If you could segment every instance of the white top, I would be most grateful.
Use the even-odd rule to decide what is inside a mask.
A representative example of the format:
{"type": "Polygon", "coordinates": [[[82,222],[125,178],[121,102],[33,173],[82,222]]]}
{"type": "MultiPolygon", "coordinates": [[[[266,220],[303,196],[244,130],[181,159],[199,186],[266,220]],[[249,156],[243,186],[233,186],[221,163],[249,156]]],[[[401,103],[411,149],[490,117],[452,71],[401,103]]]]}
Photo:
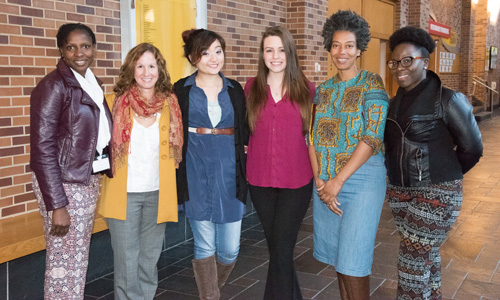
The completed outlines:
{"type": "Polygon", "coordinates": [[[208,114],[213,127],[214,129],[219,122],[220,122],[222,114],[221,107],[218,101],[214,102],[209,101],[207,102],[208,108],[208,114]]]}
{"type": "Polygon", "coordinates": [[[159,121],[161,114],[157,113],[156,121],[150,126],[146,128],[137,122],[133,123],[129,146],[128,163],[127,192],[146,192],[159,190],[159,144],[160,140],[159,125],[159,121]]]}
{"type": "Polygon", "coordinates": [[[103,150],[108,144],[111,138],[111,135],[108,120],[105,112],[104,105],[104,94],[102,90],[90,68],[88,68],[84,77],[70,67],[72,71],[83,90],[87,93],[98,107],[100,111],[99,126],[98,138],[97,140],[96,149],[101,156],[103,150]]]}

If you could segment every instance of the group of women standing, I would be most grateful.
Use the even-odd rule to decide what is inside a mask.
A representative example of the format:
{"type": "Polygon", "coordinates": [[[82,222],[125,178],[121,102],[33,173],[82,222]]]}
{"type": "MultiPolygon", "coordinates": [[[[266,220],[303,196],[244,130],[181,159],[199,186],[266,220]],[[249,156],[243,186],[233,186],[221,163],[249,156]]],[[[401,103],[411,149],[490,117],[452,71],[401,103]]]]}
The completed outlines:
{"type": "Polygon", "coordinates": [[[114,299],[153,299],[157,288],[157,265],[163,245],[166,222],[177,222],[179,205],[188,219],[194,236],[193,270],[201,299],[217,299],[237,260],[242,220],[248,190],[262,224],[270,256],[264,299],[303,299],[292,258],[299,228],[313,194],[314,231],[314,257],[335,267],[342,299],[369,299],[369,286],[375,238],[384,198],[389,200],[400,235],[398,299],[441,299],[439,248],[457,217],[461,206],[463,174],[476,164],[482,153],[481,136],[465,96],[443,87],[435,73],[427,70],[429,55],[434,49],[432,38],[422,29],[406,27],[395,32],[390,39],[392,54],[388,66],[400,88],[395,98],[389,101],[381,76],[358,68],[357,59],[367,47],[370,37],[369,26],[363,18],[351,11],[339,11],[326,20],[323,31],[324,45],[339,73],[315,88],[302,72],[293,38],[288,30],[277,25],[264,31],[259,49],[257,77],[249,79],[243,90],[239,83],[224,76],[225,40],[215,32],[203,29],[186,30],[183,34],[185,57],[198,71],[172,85],[164,59],[157,48],[147,43],[139,44],[129,52],[122,66],[114,95],[105,99],[100,83],[89,68],[95,56],[96,42],[92,30],[83,24],[64,24],[56,35],[61,57],[56,69],[44,78],[33,91],[31,101],[31,165],[35,192],[43,215],[47,248],[44,299],[83,299],[92,223],[100,186],[100,176],[104,175],[99,211],[105,217],[110,230],[114,259],[114,299]],[[389,181],[386,189],[386,169],[389,181]]]}
{"type": "Polygon", "coordinates": [[[202,299],[219,299],[219,292],[234,267],[239,250],[240,233],[247,192],[245,147],[248,143],[248,134],[244,91],[240,84],[224,77],[220,71],[224,65],[225,43],[221,36],[207,29],[189,30],[183,33],[185,56],[198,71],[172,85],[163,56],[155,46],[143,42],[129,51],[120,71],[120,75],[113,94],[105,99],[101,85],[90,69],[96,53],[95,35],[89,27],[75,23],[62,25],[56,35],[61,57],[56,70],[47,75],[34,90],[31,99],[32,150],[31,163],[35,193],[43,216],[47,248],[44,299],[83,299],[90,239],[97,199],[101,191],[99,211],[106,219],[110,232],[114,258],[114,299],[154,299],[158,285],[157,265],[163,246],[166,222],[177,222],[179,204],[189,220],[195,241],[193,268],[202,299]]]}

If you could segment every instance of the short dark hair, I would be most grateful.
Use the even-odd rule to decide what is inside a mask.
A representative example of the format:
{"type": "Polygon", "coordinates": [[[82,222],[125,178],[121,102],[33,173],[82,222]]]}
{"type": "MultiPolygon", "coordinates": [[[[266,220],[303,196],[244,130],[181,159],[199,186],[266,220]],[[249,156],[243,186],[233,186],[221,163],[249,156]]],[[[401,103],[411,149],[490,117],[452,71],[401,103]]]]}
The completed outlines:
{"type": "Polygon", "coordinates": [[[182,37],[185,44],[183,47],[184,49],[184,55],[193,66],[199,62],[204,51],[206,51],[217,39],[220,43],[222,49],[225,54],[225,42],[223,38],[218,34],[212,31],[204,29],[190,29],[192,30],[187,30],[182,33],[182,37]]]}
{"type": "Polygon", "coordinates": [[[68,23],[60,26],[59,28],[56,36],[57,40],[57,46],[58,48],[62,48],[66,43],[68,37],[71,32],[79,30],[84,32],[88,34],[88,35],[92,40],[92,44],[96,46],[96,38],[94,32],[87,26],[83,24],[79,23],[68,23]]]}
{"type": "Polygon", "coordinates": [[[370,35],[369,26],[365,19],[354,12],[350,10],[339,10],[338,12],[330,16],[326,21],[323,28],[322,35],[324,39],[323,43],[324,47],[327,51],[331,51],[333,35],[338,31],[348,31],[354,33],[356,40],[356,46],[361,52],[365,51],[370,40],[370,35]]]}
{"type": "Polygon", "coordinates": [[[406,26],[401,28],[397,30],[390,36],[389,41],[389,46],[391,51],[394,51],[395,47],[403,43],[409,43],[413,45],[419,49],[424,57],[429,57],[429,54],[433,52],[435,48],[435,43],[429,33],[422,29],[417,27],[410,26],[406,26]]]}

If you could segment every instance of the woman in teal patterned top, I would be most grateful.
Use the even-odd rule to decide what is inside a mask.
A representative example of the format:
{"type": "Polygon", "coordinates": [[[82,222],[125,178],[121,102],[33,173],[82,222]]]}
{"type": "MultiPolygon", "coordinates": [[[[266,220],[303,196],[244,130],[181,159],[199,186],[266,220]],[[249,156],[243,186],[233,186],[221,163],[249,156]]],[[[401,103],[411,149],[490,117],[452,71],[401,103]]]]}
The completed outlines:
{"type": "Polygon", "coordinates": [[[384,199],[386,184],[386,175],[383,152],[383,137],[388,105],[388,96],[385,91],[383,82],[379,75],[363,70],[359,70],[356,64],[356,60],[366,48],[370,39],[369,26],[363,18],[351,11],[339,11],[327,20],[323,29],[324,46],[330,53],[333,62],[338,71],[336,75],[320,85],[317,89],[311,127],[309,151],[315,179],[316,189],[314,193],[314,255],[316,259],[334,266],[336,270],[342,299],[369,299],[369,277],[371,270],[375,237],[384,199]]]}

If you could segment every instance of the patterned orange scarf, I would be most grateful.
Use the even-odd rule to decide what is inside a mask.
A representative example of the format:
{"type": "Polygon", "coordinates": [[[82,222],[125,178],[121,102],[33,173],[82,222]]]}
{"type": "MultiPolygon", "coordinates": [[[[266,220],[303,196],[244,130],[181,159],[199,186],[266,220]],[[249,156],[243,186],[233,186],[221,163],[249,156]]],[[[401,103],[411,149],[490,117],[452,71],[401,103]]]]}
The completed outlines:
{"type": "MultiPolygon", "coordinates": [[[[131,89],[115,99],[112,111],[113,121],[112,149],[113,159],[113,174],[126,162],[125,158],[128,152],[132,126],[131,113],[130,108],[138,115],[147,118],[161,111],[165,102],[165,98],[155,96],[151,101],[147,101],[140,93],[140,92],[135,84],[131,89]]],[[[181,112],[175,94],[171,93],[166,99],[169,107],[170,117],[169,139],[170,153],[170,157],[175,159],[176,165],[182,160],[183,133],[181,112]]]]}

